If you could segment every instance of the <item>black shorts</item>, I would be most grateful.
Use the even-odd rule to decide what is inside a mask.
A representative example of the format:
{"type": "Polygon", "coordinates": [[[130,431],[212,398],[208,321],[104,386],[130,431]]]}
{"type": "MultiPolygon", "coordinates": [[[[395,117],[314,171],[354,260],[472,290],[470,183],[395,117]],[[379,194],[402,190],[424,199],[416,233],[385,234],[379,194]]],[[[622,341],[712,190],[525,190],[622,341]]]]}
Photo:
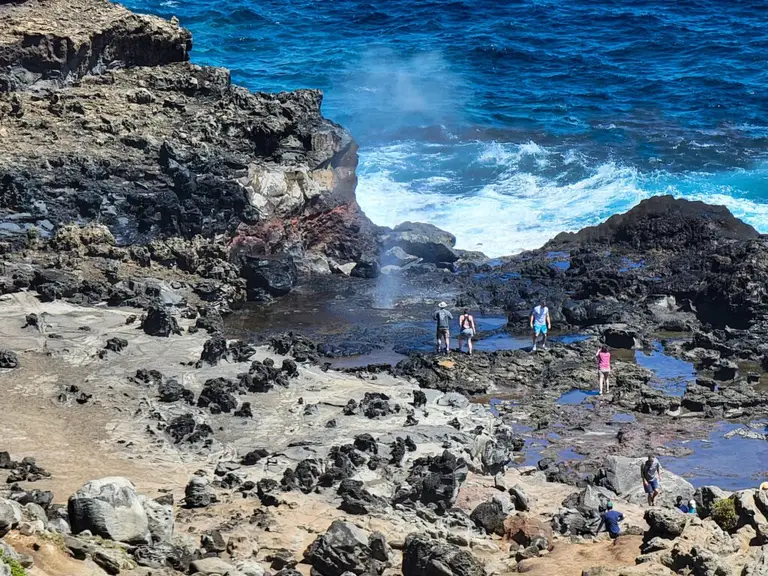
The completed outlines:
{"type": "Polygon", "coordinates": [[[449,329],[447,328],[437,328],[436,334],[437,338],[441,338],[439,337],[449,334],[449,329]]]}

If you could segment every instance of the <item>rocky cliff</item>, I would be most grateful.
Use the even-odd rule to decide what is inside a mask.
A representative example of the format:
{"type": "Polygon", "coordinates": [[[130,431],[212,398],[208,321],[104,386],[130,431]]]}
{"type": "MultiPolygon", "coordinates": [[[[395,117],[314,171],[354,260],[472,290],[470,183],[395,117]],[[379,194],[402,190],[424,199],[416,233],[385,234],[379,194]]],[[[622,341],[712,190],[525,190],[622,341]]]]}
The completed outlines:
{"type": "Polygon", "coordinates": [[[139,246],[147,246],[148,258],[205,277],[211,275],[188,263],[189,253],[213,242],[220,264],[244,270],[248,289],[257,296],[289,290],[301,272],[330,273],[331,268],[376,255],[375,229],[355,203],[357,147],[349,132],[321,115],[322,93],[310,90],[276,94],[254,93],[232,84],[228,70],[190,65],[191,35],[177,23],[135,14],[103,0],[31,1],[0,5],[0,240],[8,253],[23,247],[41,250],[66,224],[100,224],[109,229],[109,248],[94,250],[100,256],[114,255],[143,264],[139,246]],[[177,249],[158,247],[157,243],[170,240],[177,249]],[[133,246],[124,257],[120,247],[133,246]]]}

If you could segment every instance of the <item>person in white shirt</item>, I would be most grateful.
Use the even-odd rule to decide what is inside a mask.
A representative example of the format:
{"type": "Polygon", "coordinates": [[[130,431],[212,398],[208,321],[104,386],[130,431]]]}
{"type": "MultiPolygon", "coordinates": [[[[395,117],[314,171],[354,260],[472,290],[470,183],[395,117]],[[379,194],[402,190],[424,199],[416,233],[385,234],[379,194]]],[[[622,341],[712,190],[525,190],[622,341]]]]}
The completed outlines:
{"type": "Polygon", "coordinates": [[[544,299],[542,299],[537,306],[534,307],[530,316],[530,326],[532,330],[532,339],[533,345],[532,350],[536,352],[539,335],[543,335],[542,348],[546,350],[547,336],[548,329],[551,329],[551,321],[548,308],[544,299]]]}

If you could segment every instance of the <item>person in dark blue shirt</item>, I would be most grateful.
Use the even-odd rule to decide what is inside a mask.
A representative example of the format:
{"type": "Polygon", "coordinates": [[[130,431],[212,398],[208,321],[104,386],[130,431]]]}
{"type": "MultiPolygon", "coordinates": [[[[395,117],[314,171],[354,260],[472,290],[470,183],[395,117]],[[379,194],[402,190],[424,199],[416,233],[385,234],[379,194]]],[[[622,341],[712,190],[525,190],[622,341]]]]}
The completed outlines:
{"type": "Polygon", "coordinates": [[[621,529],[618,522],[625,520],[623,514],[617,511],[613,510],[613,503],[609,501],[607,504],[607,510],[602,515],[600,524],[598,527],[597,532],[599,533],[602,527],[605,526],[611,539],[616,539],[621,533],[621,529]]]}
{"type": "Polygon", "coordinates": [[[689,508],[690,507],[683,502],[683,497],[681,496],[677,496],[676,503],[676,507],[681,511],[684,513],[688,513],[690,512],[689,508]]]}

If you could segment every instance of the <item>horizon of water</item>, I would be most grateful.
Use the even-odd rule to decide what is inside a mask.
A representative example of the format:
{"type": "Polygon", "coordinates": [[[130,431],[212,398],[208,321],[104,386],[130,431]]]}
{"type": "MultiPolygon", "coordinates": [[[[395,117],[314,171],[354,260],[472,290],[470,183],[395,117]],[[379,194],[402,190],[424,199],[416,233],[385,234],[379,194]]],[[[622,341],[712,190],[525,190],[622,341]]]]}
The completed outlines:
{"type": "Polygon", "coordinates": [[[733,3],[704,0],[573,1],[534,0],[476,3],[459,0],[365,2],[349,0],[319,3],[308,0],[235,0],[225,3],[166,0],[129,0],[128,8],[167,17],[175,16],[194,33],[193,62],[230,68],[235,82],[263,92],[318,87],[325,92],[324,115],[348,128],[360,144],[358,200],[375,223],[390,226],[405,220],[427,221],[455,233],[460,248],[482,250],[492,257],[537,247],[559,232],[590,226],[659,193],[723,204],[760,231],[768,232],[767,146],[768,142],[768,67],[768,6],[755,0],[733,3]]]}

